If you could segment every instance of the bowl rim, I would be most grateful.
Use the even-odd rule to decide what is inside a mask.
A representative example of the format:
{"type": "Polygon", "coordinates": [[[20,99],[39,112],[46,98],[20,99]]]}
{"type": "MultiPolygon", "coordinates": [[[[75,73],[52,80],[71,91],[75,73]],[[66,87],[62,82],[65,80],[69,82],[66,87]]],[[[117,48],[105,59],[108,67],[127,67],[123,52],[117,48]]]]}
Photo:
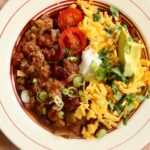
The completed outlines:
{"type": "MultiPolygon", "coordinates": [[[[2,33],[0,34],[0,39],[2,36],[4,31],[2,31],[2,33]]],[[[0,104],[3,106],[2,101],[0,101],[0,104]]],[[[24,5],[22,5],[21,9],[26,4],[24,3],[24,5]]],[[[30,0],[27,1],[25,2],[29,2],[30,0]]],[[[6,29],[7,26],[4,29],[6,29]]],[[[11,21],[11,20],[10,20],[11,21]]],[[[8,22],[9,23],[9,22],[8,22]]],[[[7,24],[6,24],[7,25],[7,24]]],[[[149,121],[148,122],[149,122],[149,121]]]]}

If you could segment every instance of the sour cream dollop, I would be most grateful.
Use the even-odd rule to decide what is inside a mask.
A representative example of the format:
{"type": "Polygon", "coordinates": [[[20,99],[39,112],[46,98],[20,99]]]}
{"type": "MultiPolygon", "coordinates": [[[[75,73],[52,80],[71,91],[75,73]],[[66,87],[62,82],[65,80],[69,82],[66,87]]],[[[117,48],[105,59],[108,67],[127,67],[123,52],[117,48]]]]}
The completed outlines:
{"type": "Polygon", "coordinates": [[[82,61],[79,67],[80,67],[80,71],[79,71],[83,76],[85,79],[87,75],[91,74],[91,66],[92,62],[97,63],[95,64],[100,65],[102,62],[99,58],[97,53],[94,53],[94,50],[90,47],[88,46],[82,53],[82,61]]]}

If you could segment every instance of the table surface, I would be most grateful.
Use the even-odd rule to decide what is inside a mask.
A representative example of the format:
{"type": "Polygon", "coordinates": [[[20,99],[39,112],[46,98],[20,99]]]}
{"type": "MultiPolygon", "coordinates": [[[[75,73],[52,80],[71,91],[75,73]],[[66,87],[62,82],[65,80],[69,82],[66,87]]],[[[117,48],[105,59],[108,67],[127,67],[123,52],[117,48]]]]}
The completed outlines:
{"type": "MultiPolygon", "coordinates": [[[[12,145],[12,141],[11,143],[6,136],[0,131],[0,150],[19,150],[13,143],[12,145]]],[[[150,143],[146,145],[142,150],[150,150],[150,143]]],[[[1,8],[7,0],[0,0],[0,10],[1,8]]]]}
{"type": "Polygon", "coordinates": [[[10,142],[4,134],[0,131],[0,150],[20,150],[10,142]]]}

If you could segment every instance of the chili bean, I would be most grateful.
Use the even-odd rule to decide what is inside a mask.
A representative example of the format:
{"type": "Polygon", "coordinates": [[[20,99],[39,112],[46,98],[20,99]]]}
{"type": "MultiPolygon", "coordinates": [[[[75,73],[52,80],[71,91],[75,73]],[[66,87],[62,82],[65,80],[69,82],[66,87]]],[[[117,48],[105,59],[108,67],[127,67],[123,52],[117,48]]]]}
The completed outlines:
{"type": "Polygon", "coordinates": [[[74,98],[76,99],[68,100],[66,103],[66,111],[69,112],[73,111],[80,103],[80,99],[78,98],[74,98]]]}
{"type": "Polygon", "coordinates": [[[56,66],[58,67],[55,67],[55,72],[54,70],[55,74],[55,78],[59,79],[57,80],[62,80],[67,78],[69,74],[65,68],[60,67],[56,66]]]}

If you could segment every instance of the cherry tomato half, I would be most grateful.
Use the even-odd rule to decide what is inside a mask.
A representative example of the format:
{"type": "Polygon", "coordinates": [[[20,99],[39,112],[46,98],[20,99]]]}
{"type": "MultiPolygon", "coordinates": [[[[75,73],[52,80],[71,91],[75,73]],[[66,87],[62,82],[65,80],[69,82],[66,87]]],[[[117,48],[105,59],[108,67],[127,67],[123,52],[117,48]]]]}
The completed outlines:
{"type": "Polygon", "coordinates": [[[75,27],[71,27],[67,29],[62,32],[58,40],[60,48],[70,48],[71,50],[71,54],[73,54],[73,55],[78,53],[84,50],[86,46],[86,43],[87,39],[85,35],[82,31],[75,27]]]}
{"type": "Polygon", "coordinates": [[[82,13],[79,9],[75,8],[68,8],[66,9],[61,11],[58,17],[58,25],[61,30],[64,30],[70,27],[76,27],[80,21],[82,21],[83,18],[82,13]]]}

